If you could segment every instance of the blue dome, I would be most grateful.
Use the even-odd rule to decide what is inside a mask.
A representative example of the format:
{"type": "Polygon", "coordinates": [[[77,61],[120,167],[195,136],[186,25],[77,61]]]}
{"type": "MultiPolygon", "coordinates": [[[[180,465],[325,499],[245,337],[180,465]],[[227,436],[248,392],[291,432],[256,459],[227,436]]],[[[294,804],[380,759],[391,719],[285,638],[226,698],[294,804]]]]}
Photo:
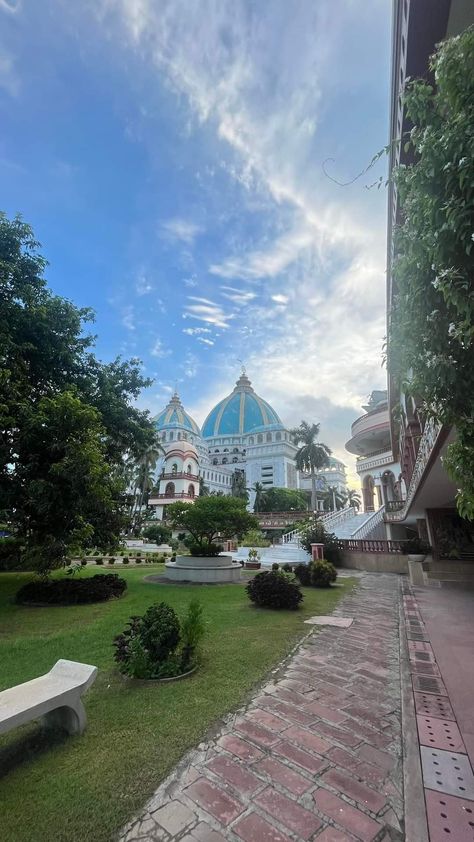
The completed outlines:
{"type": "Polygon", "coordinates": [[[186,413],[178,395],[175,393],[170,402],[163,411],[158,414],[154,419],[155,427],[159,430],[170,428],[181,427],[188,430],[198,436],[201,435],[200,429],[192,417],[186,413]]]}
{"type": "Polygon", "coordinates": [[[202,430],[203,438],[212,438],[217,436],[234,435],[243,435],[249,433],[257,428],[267,428],[276,424],[281,430],[283,426],[278,416],[269,404],[255,393],[246,375],[242,373],[232,393],[222,400],[211,410],[204,423],[202,430]]]}

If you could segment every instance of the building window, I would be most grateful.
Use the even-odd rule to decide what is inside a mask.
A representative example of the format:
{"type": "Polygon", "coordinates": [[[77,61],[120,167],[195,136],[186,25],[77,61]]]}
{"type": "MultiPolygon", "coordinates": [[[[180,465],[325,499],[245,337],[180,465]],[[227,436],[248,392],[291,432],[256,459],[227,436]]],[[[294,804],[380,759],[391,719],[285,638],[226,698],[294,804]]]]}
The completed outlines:
{"type": "Polygon", "coordinates": [[[161,440],[164,442],[166,442],[166,433],[162,433],[161,440]]]}
{"type": "Polygon", "coordinates": [[[263,436],[262,434],[258,434],[257,437],[257,443],[263,443],[263,436]]]}
{"type": "Polygon", "coordinates": [[[224,448],[224,451],[222,452],[229,452],[228,449],[229,448],[224,448]]]}
{"type": "Polygon", "coordinates": [[[166,486],[165,492],[166,496],[170,497],[174,496],[175,490],[175,486],[173,482],[169,482],[166,486]]]}
{"type": "Polygon", "coordinates": [[[233,457],[232,460],[233,463],[238,463],[238,461],[239,461],[237,457],[233,457]]]}
{"type": "Polygon", "coordinates": [[[177,437],[178,440],[181,440],[181,432],[178,432],[177,437]]]}
{"type": "Polygon", "coordinates": [[[226,457],[225,456],[222,460],[222,464],[227,464],[228,461],[226,457]]]}
{"type": "Polygon", "coordinates": [[[266,436],[266,440],[267,442],[271,442],[272,441],[272,437],[271,433],[267,433],[266,436]]]}
{"type": "Polygon", "coordinates": [[[214,451],[215,453],[219,453],[220,452],[219,449],[215,449],[214,451]]]}
{"type": "Polygon", "coordinates": [[[233,453],[238,454],[239,451],[237,447],[234,447],[233,449],[233,453]]]}
{"type": "Polygon", "coordinates": [[[216,458],[214,458],[212,463],[213,465],[217,465],[218,463],[218,459],[216,458]]]}
{"type": "Polygon", "coordinates": [[[172,468],[172,474],[177,474],[177,472],[178,468],[177,463],[173,463],[172,468]]]}
{"type": "Polygon", "coordinates": [[[192,467],[190,463],[187,466],[187,473],[190,474],[192,473],[192,467]]]}
{"type": "Polygon", "coordinates": [[[188,493],[190,497],[194,497],[195,495],[195,488],[193,484],[190,484],[188,488],[188,493]]]}
{"type": "Polygon", "coordinates": [[[255,438],[251,437],[249,439],[249,445],[253,445],[254,443],[254,439],[255,438]]]}
{"type": "Polygon", "coordinates": [[[171,431],[169,434],[169,441],[173,441],[174,435],[173,431],[172,433],[171,431]]]}
{"type": "Polygon", "coordinates": [[[276,441],[281,441],[281,433],[279,432],[277,432],[275,437],[276,441]]]}

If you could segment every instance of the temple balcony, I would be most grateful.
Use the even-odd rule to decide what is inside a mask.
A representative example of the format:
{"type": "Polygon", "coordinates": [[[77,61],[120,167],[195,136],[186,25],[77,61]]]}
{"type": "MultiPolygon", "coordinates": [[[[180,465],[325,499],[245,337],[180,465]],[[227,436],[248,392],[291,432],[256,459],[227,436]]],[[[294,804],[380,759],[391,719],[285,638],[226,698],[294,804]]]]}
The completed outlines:
{"type": "Polygon", "coordinates": [[[393,463],[394,459],[391,449],[383,448],[379,450],[362,457],[362,456],[357,459],[356,468],[356,473],[361,474],[369,470],[375,470],[377,469],[393,463]]]}
{"type": "Polygon", "coordinates": [[[390,436],[389,414],[387,404],[385,403],[365,413],[353,422],[351,429],[352,436],[345,446],[348,451],[358,456],[366,457],[382,451],[390,451],[391,447],[390,436]]]}

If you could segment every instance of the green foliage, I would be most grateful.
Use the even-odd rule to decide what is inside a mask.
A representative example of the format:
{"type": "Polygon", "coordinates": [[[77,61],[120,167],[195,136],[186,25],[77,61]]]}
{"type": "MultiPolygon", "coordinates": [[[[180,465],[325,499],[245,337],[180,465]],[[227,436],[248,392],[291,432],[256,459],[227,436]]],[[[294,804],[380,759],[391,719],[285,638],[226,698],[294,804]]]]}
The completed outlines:
{"type": "Polygon", "coordinates": [[[320,543],[324,544],[324,553],[327,560],[337,567],[341,564],[341,551],[339,548],[339,540],[335,534],[327,532],[322,524],[317,518],[313,518],[305,524],[301,526],[300,535],[300,542],[302,547],[311,555],[312,551],[311,546],[312,543],[320,543]]]}
{"type": "Polygon", "coordinates": [[[249,498],[248,491],[246,484],[246,480],[244,471],[240,470],[235,470],[232,475],[231,480],[231,493],[233,497],[243,500],[246,504],[249,498]]]}
{"type": "Polygon", "coordinates": [[[264,491],[262,494],[260,504],[260,511],[271,512],[307,511],[308,507],[308,501],[306,492],[292,489],[274,487],[264,491]]]}
{"type": "Polygon", "coordinates": [[[194,598],[189,604],[187,613],[181,626],[177,615],[173,608],[165,603],[150,606],[142,617],[131,617],[123,632],[114,638],[115,659],[123,673],[135,678],[148,679],[170,677],[178,675],[194,666],[197,647],[205,632],[202,605],[194,598]]]}
{"type": "Polygon", "coordinates": [[[263,532],[259,529],[251,529],[245,533],[240,542],[240,546],[247,547],[259,547],[261,548],[270,546],[270,541],[267,540],[263,532]]]}
{"type": "Polygon", "coordinates": [[[208,554],[208,550],[211,545],[217,543],[216,539],[228,540],[235,537],[239,538],[250,529],[259,528],[255,517],[246,511],[244,500],[229,496],[210,496],[196,499],[194,503],[175,502],[167,507],[167,516],[174,529],[183,529],[191,535],[195,549],[200,547],[200,554],[204,556],[208,554]]]}
{"type": "Polygon", "coordinates": [[[204,542],[198,543],[197,541],[189,540],[186,544],[190,552],[191,556],[200,557],[217,557],[222,552],[223,548],[221,544],[204,542]]]}
{"type": "Polygon", "coordinates": [[[159,545],[164,543],[167,544],[171,538],[172,533],[170,529],[162,524],[153,524],[145,529],[143,534],[146,539],[150,541],[159,545]]]}
{"type": "Polygon", "coordinates": [[[330,448],[322,442],[316,441],[319,434],[320,426],[319,422],[310,424],[302,419],[300,426],[291,431],[294,444],[301,445],[296,455],[296,469],[309,473],[311,477],[312,486],[311,495],[311,508],[314,512],[317,507],[316,476],[317,471],[329,465],[330,448]]]}
{"type": "Polygon", "coordinates": [[[19,567],[21,563],[21,541],[15,537],[7,537],[3,538],[0,538],[0,570],[12,570],[19,567]]]}
{"type": "Polygon", "coordinates": [[[127,587],[127,583],[116,574],[97,574],[91,577],[77,579],[71,578],[47,579],[36,578],[20,588],[15,597],[17,604],[79,605],[105,601],[120,597],[127,587]]]}
{"type": "Polygon", "coordinates": [[[282,572],[266,571],[256,575],[246,586],[246,590],[250,600],[260,607],[266,607],[276,609],[285,609],[296,610],[303,599],[303,595],[298,584],[287,574],[282,572]]]}
{"type": "Polygon", "coordinates": [[[318,559],[320,560],[313,561],[308,565],[310,580],[310,585],[313,587],[331,587],[329,586],[337,580],[337,571],[333,564],[324,559],[318,559]]]}
{"type": "Polygon", "coordinates": [[[115,361],[104,366],[93,354],[94,337],[84,333],[85,325],[93,320],[93,313],[53,294],[47,287],[44,277],[46,262],[39,254],[32,230],[18,217],[11,221],[0,213],[0,390],[2,397],[0,408],[0,511],[7,513],[24,547],[25,562],[34,562],[43,573],[60,564],[68,551],[95,545],[105,551],[115,542],[123,523],[125,458],[135,458],[149,443],[155,433],[150,417],[135,407],[135,400],[149,381],[142,378],[138,361],[115,361]]]}
{"type": "Polygon", "coordinates": [[[279,569],[279,564],[275,562],[274,564],[273,562],[271,569],[274,571],[278,571],[279,569]]]}
{"type": "Polygon", "coordinates": [[[293,568],[291,564],[287,562],[283,564],[282,569],[284,572],[291,573],[293,572],[293,568]]]}
{"type": "Polygon", "coordinates": [[[403,543],[403,553],[413,555],[419,554],[420,555],[426,555],[431,552],[431,548],[428,544],[417,537],[414,537],[403,543]]]}
{"type": "Polygon", "coordinates": [[[461,35],[442,43],[431,62],[436,87],[419,80],[410,83],[405,96],[406,111],[413,125],[406,147],[412,162],[397,169],[393,175],[399,194],[403,218],[396,234],[393,268],[394,294],[388,342],[388,368],[392,377],[406,393],[415,396],[425,415],[434,417],[440,423],[456,427],[457,441],[448,448],[445,466],[459,489],[457,501],[460,515],[474,519],[474,242],[474,74],[474,29],[470,28],[461,35]]]}

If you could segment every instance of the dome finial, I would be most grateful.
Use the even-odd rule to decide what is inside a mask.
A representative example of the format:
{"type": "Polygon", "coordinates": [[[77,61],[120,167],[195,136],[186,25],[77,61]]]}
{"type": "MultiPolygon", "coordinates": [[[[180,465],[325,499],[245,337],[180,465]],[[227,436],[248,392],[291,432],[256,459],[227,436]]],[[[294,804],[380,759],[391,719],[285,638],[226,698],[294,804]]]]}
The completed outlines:
{"type": "Polygon", "coordinates": [[[237,358],[237,360],[241,365],[241,374],[244,378],[246,375],[246,367],[242,360],[239,358],[237,358]]]}

